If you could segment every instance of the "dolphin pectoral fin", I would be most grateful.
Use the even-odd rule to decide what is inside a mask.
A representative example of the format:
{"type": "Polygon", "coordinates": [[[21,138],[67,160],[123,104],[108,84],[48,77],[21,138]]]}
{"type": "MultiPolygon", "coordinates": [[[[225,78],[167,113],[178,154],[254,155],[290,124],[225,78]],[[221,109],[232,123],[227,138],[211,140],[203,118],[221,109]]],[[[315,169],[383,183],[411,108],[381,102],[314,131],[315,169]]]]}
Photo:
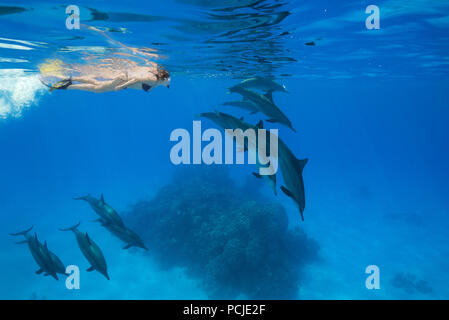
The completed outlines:
{"type": "Polygon", "coordinates": [[[129,244],[124,247],[123,246],[123,250],[129,249],[129,248],[133,245],[129,244]]]}
{"type": "Polygon", "coordinates": [[[106,227],[111,224],[111,222],[106,220],[100,219],[100,222],[103,227],[106,227]]]}
{"type": "Polygon", "coordinates": [[[45,270],[42,269],[40,269],[35,272],[38,276],[40,274],[45,270]]]}
{"type": "Polygon", "coordinates": [[[85,271],[90,272],[91,272],[95,270],[96,269],[92,266],[85,271]]]}
{"type": "Polygon", "coordinates": [[[293,194],[285,187],[283,186],[280,187],[281,189],[285,194],[293,199],[294,199],[294,198],[293,194]]]}
{"type": "Polygon", "coordinates": [[[100,200],[102,203],[103,205],[105,203],[104,196],[102,193],[101,196],[100,200]]]}
{"type": "Polygon", "coordinates": [[[258,173],[254,172],[251,173],[255,176],[255,177],[260,179],[261,178],[263,177],[258,173]]]}
{"type": "Polygon", "coordinates": [[[77,222],[79,223],[71,227],[63,229],[58,229],[61,231],[74,231],[80,224],[80,222],[77,222]]]}

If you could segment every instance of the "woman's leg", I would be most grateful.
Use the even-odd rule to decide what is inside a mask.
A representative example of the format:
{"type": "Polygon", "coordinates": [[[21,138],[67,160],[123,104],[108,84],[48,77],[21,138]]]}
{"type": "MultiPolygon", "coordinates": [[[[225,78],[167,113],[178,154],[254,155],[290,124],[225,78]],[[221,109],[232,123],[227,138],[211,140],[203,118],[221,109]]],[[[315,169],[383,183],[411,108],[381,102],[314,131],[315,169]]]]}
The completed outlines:
{"type": "Polygon", "coordinates": [[[97,84],[100,82],[90,77],[71,77],[72,81],[84,83],[93,84],[97,84]]]}

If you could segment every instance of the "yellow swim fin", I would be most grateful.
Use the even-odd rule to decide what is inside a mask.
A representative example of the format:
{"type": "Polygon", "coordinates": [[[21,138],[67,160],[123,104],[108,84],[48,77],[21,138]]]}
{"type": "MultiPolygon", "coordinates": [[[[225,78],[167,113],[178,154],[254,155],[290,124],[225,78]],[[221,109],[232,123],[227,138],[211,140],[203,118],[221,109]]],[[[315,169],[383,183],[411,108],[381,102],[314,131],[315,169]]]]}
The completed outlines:
{"type": "Polygon", "coordinates": [[[54,90],[61,89],[65,89],[69,86],[72,85],[72,80],[70,79],[64,79],[60,81],[59,81],[54,84],[50,86],[50,90],[48,91],[52,92],[54,90]]]}

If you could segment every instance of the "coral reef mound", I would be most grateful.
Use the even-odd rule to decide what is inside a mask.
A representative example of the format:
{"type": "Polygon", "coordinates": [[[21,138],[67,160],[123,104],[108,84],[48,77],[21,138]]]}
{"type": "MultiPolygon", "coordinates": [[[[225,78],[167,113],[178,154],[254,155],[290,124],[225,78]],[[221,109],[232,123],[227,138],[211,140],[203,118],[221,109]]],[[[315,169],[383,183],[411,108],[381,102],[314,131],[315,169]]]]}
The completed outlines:
{"type": "Polygon", "coordinates": [[[261,182],[254,178],[253,189],[248,183],[241,187],[237,186],[223,168],[201,166],[194,168],[182,168],[169,184],[161,188],[151,201],[142,201],[134,205],[126,215],[131,227],[141,234],[153,257],[165,268],[183,267],[189,275],[200,280],[204,289],[211,299],[228,299],[243,297],[254,299],[297,299],[302,267],[316,258],[318,250],[316,242],[308,238],[300,228],[289,229],[287,213],[279,203],[267,200],[265,196],[258,191],[257,186],[261,182]]]}

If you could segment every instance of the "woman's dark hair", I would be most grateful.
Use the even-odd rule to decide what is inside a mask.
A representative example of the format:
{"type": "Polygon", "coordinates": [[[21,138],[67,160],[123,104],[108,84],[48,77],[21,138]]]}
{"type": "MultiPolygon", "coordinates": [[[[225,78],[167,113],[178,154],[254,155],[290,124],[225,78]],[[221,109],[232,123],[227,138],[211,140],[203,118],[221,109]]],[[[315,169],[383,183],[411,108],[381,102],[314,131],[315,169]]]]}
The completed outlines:
{"type": "Polygon", "coordinates": [[[158,80],[167,80],[170,76],[168,72],[162,68],[159,67],[157,72],[156,76],[158,80]]]}

